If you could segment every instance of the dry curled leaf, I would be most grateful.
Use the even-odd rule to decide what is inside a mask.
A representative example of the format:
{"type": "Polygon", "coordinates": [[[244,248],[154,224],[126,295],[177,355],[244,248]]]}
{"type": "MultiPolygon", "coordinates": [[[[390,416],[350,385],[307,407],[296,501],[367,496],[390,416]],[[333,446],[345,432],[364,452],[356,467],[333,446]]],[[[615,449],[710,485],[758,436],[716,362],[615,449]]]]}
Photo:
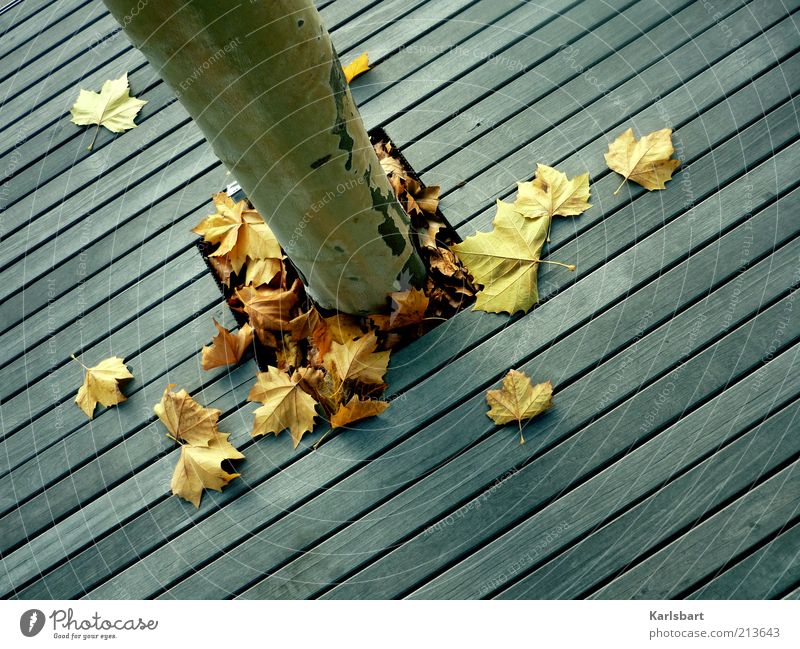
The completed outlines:
{"type": "Polygon", "coordinates": [[[222,411],[212,408],[207,408],[199,404],[184,390],[173,392],[174,384],[168,384],[159,403],[154,406],[154,411],[167,429],[171,438],[181,444],[181,453],[173,474],[171,485],[172,492],[199,507],[203,490],[207,488],[219,491],[239,474],[231,474],[222,468],[221,462],[245,458],[228,441],[228,435],[218,431],[217,424],[222,411]]]}
{"type": "Polygon", "coordinates": [[[405,291],[391,293],[393,307],[390,315],[373,315],[369,317],[381,331],[388,331],[420,323],[424,320],[427,307],[429,303],[429,299],[422,290],[413,288],[405,291]]]}
{"type": "Polygon", "coordinates": [[[277,435],[285,429],[289,429],[293,444],[296,449],[304,434],[314,429],[315,407],[317,403],[301,386],[301,375],[296,375],[297,381],[293,380],[286,372],[270,366],[267,371],[258,374],[257,379],[248,396],[249,401],[263,403],[254,413],[254,424],[252,435],[256,437],[269,433],[277,435]]]}
{"type": "Polygon", "coordinates": [[[279,260],[283,257],[280,246],[274,235],[258,212],[248,208],[245,200],[236,202],[223,191],[214,195],[213,200],[216,213],[205,218],[191,231],[202,236],[206,242],[219,245],[209,257],[216,257],[228,256],[233,272],[238,274],[248,258],[252,260],[271,259],[279,260]]]}
{"type": "Polygon", "coordinates": [[[104,360],[94,367],[86,367],[73,356],[71,357],[85,368],[84,382],[79,389],[75,401],[84,413],[91,419],[97,403],[107,407],[123,402],[126,398],[119,389],[119,381],[131,379],[134,377],[124,364],[124,359],[117,357],[111,357],[104,360]]]}
{"type": "Polygon", "coordinates": [[[190,396],[184,388],[174,393],[175,384],[168,384],[159,403],[154,406],[154,411],[169,432],[170,436],[180,443],[187,443],[193,446],[207,447],[217,432],[217,423],[222,411],[218,409],[205,407],[201,405],[190,396]]]}
{"type": "Polygon", "coordinates": [[[628,129],[610,144],[605,159],[609,168],[623,176],[623,181],[614,193],[615,195],[620,191],[626,180],[631,180],[648,190],[656,190],[665,189],[665,183],[670,180],[675,169],[681,164],[678,159],[670,159],[674,151],[671,138],[672,129],[661,129],[643,137],[637,143],[632,129],[628,129]]]}
{"type": "Polygon", "coordinates": [[[360,420],[380,414],[386,410],[390,404],[387,402],[376,400],[361,400],[358,395],[354,395],[346,404],[341,405],[337,411],[331,418],[331,424],[333,428],[342,427],[360,420]]]}
{"type": "Polygon", "coordinates": [[[360,338],[340,344],[334,341],[331,346],[331,351],[326,355],[324,360],[326,368],[331,373],[336,375],[341,381],[354,380],[366,384],[382,384],[384,375],[387,369],[390,352],[376,352],[377,344],[377,339],[374,333],[370,333],[360,338]]]}
{"type": "Polygon", "coordinates": [[[534,181],[518,183],[518,193],[514,204],[518,211],[528,218],[552,217],[556,215],[563,216],[577,216],[591,207],[588,201],[590,194],[588,172],[570,179],[563,173],[549,166],[538,164],[534,181]]]}
{"type": "Polygon", "coordinates": [[[221,366],[237,364],[253,342],[253,329],[249,323],[245,323],[235,335],[230,332],[214,320],[214,324],[219,333],[212,341],[212,346],[203,346],[201,366],[205,371],[221,366]]]}
{"type": "Polygon", "coordinates": [[[253,327],[257,333],[261,329],[273,331],[284,331],[288,329],[292,311],[297,304],[300,284],[297,279],[290,289],[264,287],[257,289],[250,287],[245,287],[237,291],[237,295],[241,301],[253,327]]]}
{"type": "Polygon", "coordinates": [[[137,127],[133,120],[141,109],[148,102],[129,96],[128,73],[124,73],[119,79],[105,81],[99,93],[81,89],[78,98],[71,109],[72,122],[78,125],[97,125],[94,138],[87,149],[92,150],[100,125],[112,132],[117,133],[137,127]]]}
{"type": "Polygon", "coordinates": [[[453,250],[479,284],[483,285],[477,296],[475,309],[491,312],[506,312],[513,314],[518,311],[527,311],[538,302],[538,267],[540,263],[557,264],[574,271],[574,266],[551,261],[541,262],[540,255],[549,227],[550,218],[531,219],[521,216],[513,205],[498,200],[496,217],[493,222],[494,228],[491,232],[476,234],[453,246],[453,250]]]}
{"type": "Polygon", "coordinates": [[[370,69],[369,65],[368,54],[364,53],[345,66],[343,68],[346,80],[348,84],[354,79],[370,69]]]}
{"type": "Polygon", "coordinates": [[[550,408],[552,404],[552,385],[550,381],[533,385],[529,377],[522,372],[515,370],[510,370],[503,380],[501,389],[488,391],[486,397],[490,409],[486,415],[500,426],[516,420],[520,431],[520,444],[526,443],[522,434],[522,422],[532,418],[550,408]]]}
{"type": "Polygon", "coordinates": [[[182,445],[180,457],[173,473],[171,484],[172,493],[192,503],[195,507],[199,507],[204,489],[211,489],[219,491],[232,480],[241,474],[235,473],[229,473],[221,467],[222,462],[233,460],[243,459],[244,455],[228,442],[228,435],[223,433],[214,433],[205,446],[182,445]]]}

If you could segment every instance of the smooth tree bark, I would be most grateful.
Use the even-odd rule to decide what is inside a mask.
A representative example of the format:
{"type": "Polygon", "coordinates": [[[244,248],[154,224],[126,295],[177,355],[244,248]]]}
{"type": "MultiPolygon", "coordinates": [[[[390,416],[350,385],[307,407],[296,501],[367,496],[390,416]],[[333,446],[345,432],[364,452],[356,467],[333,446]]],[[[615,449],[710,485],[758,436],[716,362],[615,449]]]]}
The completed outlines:
{"type": "Polygon", "coordinates": [[[131,40],[167,82],[275,234],[317,305],[356,314],[374,313],[386,307],[388,293],[422,283],[426,271],[411,242],[409,217],[396,199],[370,143],[330,39],[312,0],[245,0],[234,4],[213,0],[103,0],[131,40]]]}

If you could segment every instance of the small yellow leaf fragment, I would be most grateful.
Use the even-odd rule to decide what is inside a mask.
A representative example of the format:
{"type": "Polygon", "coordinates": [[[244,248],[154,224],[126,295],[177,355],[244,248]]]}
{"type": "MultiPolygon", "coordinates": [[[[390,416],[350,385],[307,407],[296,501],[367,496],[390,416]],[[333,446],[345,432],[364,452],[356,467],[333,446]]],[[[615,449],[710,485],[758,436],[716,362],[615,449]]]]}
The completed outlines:
{"type": "Polygon", "coordinates": [[[305,391],[300,383],[301,375],[296,375],[297,381],[292,380],[286,371],[270,366],[267,371],[258,374],[257,379],[248,396],[249,401],[264,404],[254,412],[254,424],[252,435],[256,437],[270,433],[277,435],[285,429],[289,429],[294,448],[298,446],[304,434],[313,430],[314,424],[316,400],[305,391]]]}
{"type": "Polygon", "coordinates": [[[364,53],[345,66],[343,68],[346,80],[348,84],[354,79],[370,69],[369,65],[368,54],[364,53]]]}
{"type": "Polygon", "coordinates": [[[214,320],[214,324],[219,333],[212,341],[212,346],[203,346],[201,366],[206,371],[221,366],[238,364],[243,355],[253,342],[253,329],[249,323],[245,323],[236,334],[233,334],[214,320]]]}
{"type": "Polygon", "coordinates": [[[331,424],[333,428],[342,427],[360,420],[380,414],[386,410],[390,404],[387,402],[376,400],[361,400],[358,395],[354,395],[347,404],[341,405],[337,411],[331,418],[331,424]]]}
{"type": "MultiPolygon", "coordinates": [[[[75,401],[84,413],[91,419],[97,403],[107,407],[123,402],[126,398],[119,389],[119,381],[131,379],[134,377],[124,364],[124,359],[117,357],[109,357],[93,367],[83,366],[85,370],[84,381],[77,394],[75,401]]],[[[73,356],[73,360],[79,361],[73,356]]]]}
{"type": "Polygon", "coordinates": [[[623,176],[623,181],[613,194],[617,195],[627,179],[633,181],[650,191],[665,189],[665,183],[671,179],[674,171],[680,164],[679,160],[671,159],[674,149],[671,138],[672,129],[661,129],[643,137],[637,141],[634,136],[632,129],[628,129],[610,144],[605,159],[609,168],[623,176]]]}
{"type": "Polygon", "coordinates": [[[100,126],[104,126],[112,132],[116,133],[135,128],[134,118],[147,102],[129,96],[129,90],[127,72],[118,79],[105,81],[99,93],[81,89],[77,100],[71,109],[72,122],[78,125],[98,125],[94,138],[88,148],[92,149],[100,126]]]}
{"type": "Polygon", "coordinates": [[[487,402],[490,408],[486,415],[500,426],[514,421],[518,422],[520,433],[520,444],[526,443],[522,434],[522,422],[530,419],[550,408],[552,404],[552,385],[550,381],[533,385],[529,377],[522,372],[515,370],[510,370],[503,380],[501,389],[487,391],[487,402]]]}

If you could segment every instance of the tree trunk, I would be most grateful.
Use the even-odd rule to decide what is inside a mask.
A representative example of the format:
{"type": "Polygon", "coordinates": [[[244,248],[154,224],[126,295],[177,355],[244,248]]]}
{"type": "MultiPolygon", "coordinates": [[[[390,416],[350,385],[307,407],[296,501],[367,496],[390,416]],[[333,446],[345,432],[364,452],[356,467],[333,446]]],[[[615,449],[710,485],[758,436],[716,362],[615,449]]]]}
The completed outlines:
{"type": "Polygon", "coordinates": [[[268,224],[302,277],[309,294],[321,306],[356,314],[373,313],[385,307],[387,293],[421,283],[426,271],[410,240],[410,219],[396,199],[375,154],[350,93],[332,43],[312,0],[252,0],[234,4],[212,0],[103,0],[131,40],[165,79],[268,224]]]}

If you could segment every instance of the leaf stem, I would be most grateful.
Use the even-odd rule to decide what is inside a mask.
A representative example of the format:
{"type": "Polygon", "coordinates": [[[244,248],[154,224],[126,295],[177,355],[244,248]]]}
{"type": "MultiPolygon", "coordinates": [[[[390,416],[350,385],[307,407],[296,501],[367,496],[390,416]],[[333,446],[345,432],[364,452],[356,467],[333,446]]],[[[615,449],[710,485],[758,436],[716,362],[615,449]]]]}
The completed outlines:
{"type": "Polygon", "coordinates": [[[539,259],[537,263],[542,264],[548,264],[560,266],[565,268],[571,271],[576,271],[576,265],[572,264],[568,264],[560,262],[547,260],[543,260],[539,259]]]}
{"type": "Polygon", "coordinates": [[[72,360],[73,360],[83,367],[84,369],[88,371],[89,368],[82,363],[74,354],[71,354],[70,356],[72,360]]]}
{"type": "Polygon", "coordinates": [[[627,181],[627,177],[623,177],[623,179],[619,186],[618,187],[613,193],[613,195],[617,195],[627,181]]]}
{"type": "Polygon", "coordinates": [[[100,127],[100,123],[98,122],[94,135],[94,136],[88,148],[89,151],[92,151],[98,135],[100,127]]]}

